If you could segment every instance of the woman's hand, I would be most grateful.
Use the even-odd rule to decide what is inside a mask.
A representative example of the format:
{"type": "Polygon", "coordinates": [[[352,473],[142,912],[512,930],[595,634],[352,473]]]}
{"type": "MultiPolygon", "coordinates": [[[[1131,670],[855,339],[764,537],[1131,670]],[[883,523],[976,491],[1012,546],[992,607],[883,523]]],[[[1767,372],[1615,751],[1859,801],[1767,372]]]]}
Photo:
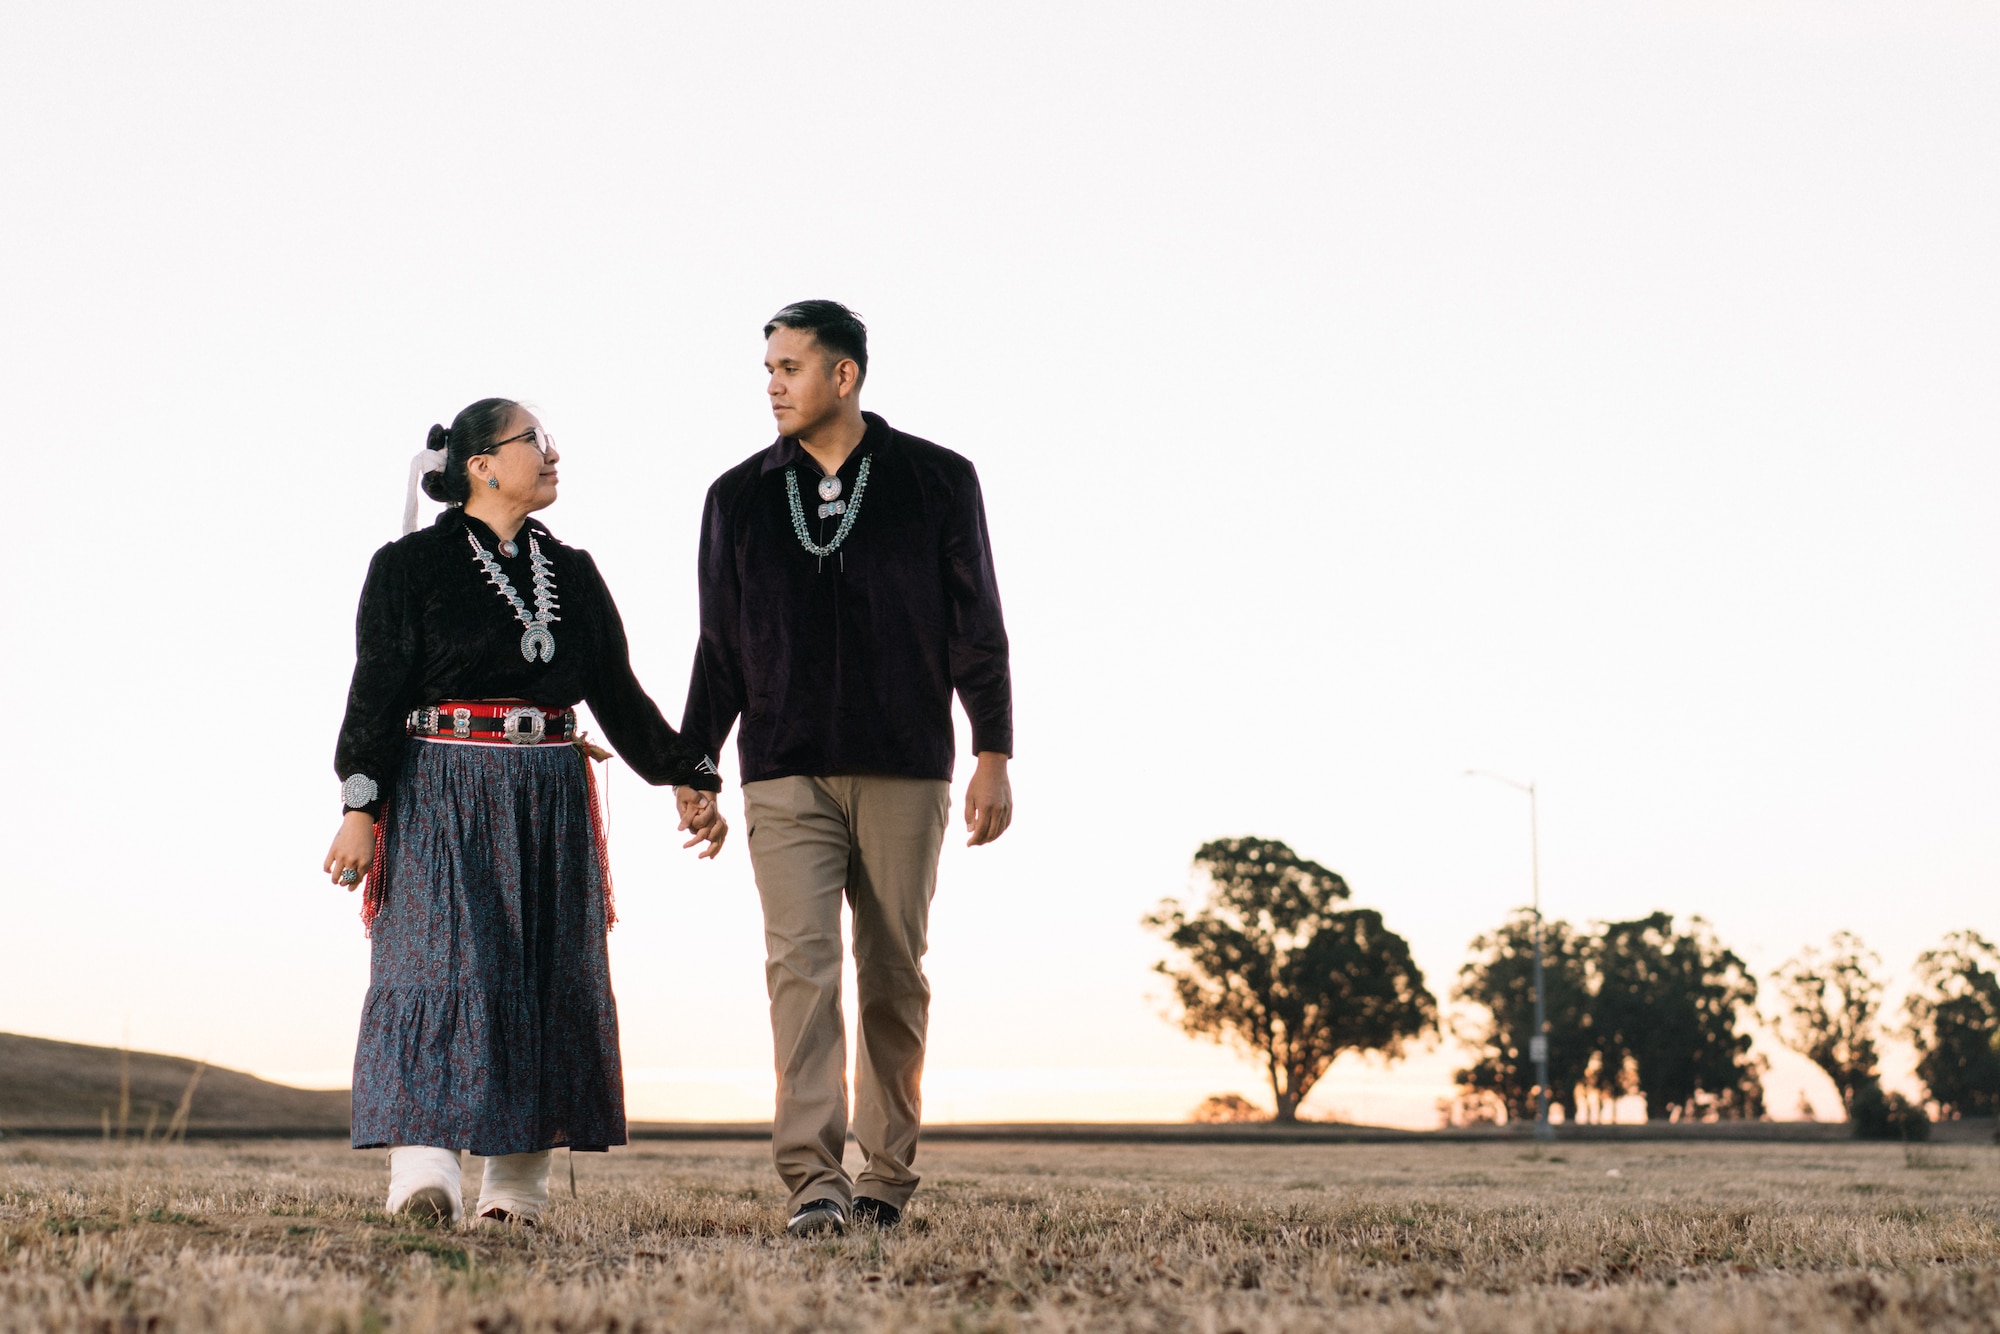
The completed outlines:
{"type": "Polygon", "coordinates": [[[728,826],[716,803],[714,793],[683,786],[675,788],[680,818],[679,830],[693,834],[683,848],[692,848],[706,841],[708,848],[698,855],[698,859],[711,859],[719,853],[728,834],[728,826]]]}
{"type": "Polygon", "coordinates": [[[351,891],[359,885],[370,869],[375,847],[375,820],[362,811],[349,811],[345,815],[327,855],[323,868],[329,875],[332,882],[351,891]],[[351,881],[342,881],[343,872],[354,871],[355,878],[351,881]]]}

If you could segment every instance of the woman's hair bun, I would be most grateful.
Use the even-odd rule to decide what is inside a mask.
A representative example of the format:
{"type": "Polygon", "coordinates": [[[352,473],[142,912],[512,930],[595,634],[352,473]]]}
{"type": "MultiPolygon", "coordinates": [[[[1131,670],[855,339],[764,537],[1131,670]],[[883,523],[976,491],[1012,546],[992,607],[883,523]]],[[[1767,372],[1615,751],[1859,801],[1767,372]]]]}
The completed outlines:
{"type": "Polygon", "coordinates": [[[447,452],[443,472],[425,474],[422,480],[423,491],[434,500],[449,505],[463,505],[472,493],[466,463],[472,456],[490,450],[499,439],[518,403],[510,399],[490,398],[477,401],[459,412],[448,430],[440,425],[432,425],[428,437],[428,448],[447,452]]]}
{"type": "MultiPolygon", "coordinates": [[[[445,472],[439,471],[424,474],[421,479],[421,486],[427,496],[434,501],[447,504],[451,498],[447,493],[448,489],[445,472]]],[[[444,451],[448,449],[449,432],[440,424],[434,424],[429,428],[426,447],[434,451],[444,451]]]]}

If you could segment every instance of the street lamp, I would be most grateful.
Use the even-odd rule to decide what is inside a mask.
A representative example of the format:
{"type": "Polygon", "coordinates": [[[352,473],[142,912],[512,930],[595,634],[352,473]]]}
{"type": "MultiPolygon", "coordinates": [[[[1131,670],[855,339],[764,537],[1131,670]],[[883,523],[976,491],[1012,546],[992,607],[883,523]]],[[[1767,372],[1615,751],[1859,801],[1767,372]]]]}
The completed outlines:
{"type": "Polygon", "coordinates": [[[1545,1009],[1542,921],[1539,903],[1538,836],[1538,811],[1535,783],[1523,783],[1489,771],[1467,770],[1464,775],[1488,778],[1527,794],[1530,804],[1531,826],[1531,876],[1534,927],[1533,948],[1534,1031],[1530,1043],[1530,1056],[1535,1066],[1537,1085],[1537,1110],[1533,1135],[1535,1139],[1546,1141],[1554,1138],[1549,1119],[1548,1031],[1545,1009]]]}

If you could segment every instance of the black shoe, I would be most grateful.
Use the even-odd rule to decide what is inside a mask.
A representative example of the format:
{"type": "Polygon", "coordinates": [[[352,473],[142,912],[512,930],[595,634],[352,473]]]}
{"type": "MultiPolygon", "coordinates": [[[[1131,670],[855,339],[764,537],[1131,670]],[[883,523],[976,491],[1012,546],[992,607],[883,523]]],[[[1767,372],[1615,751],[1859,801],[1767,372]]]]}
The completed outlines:
{"type": "Polygon", "coordinates": [[[805,1236],[826,1233],[837,1235],[844,1233],[847,1221],[846,1213],[838,1202],[831,1199],[822,1198],[808,1202],[792,1215],[787,1225],[787,1232],[794,1236],[805,1236]]]}
{"type": "Polygon", "coordinates": [[[863,1196],[854,1199],[852,1209],[853,1221],[858,1225],[867,1224],[885,1230],[895,1228],[901,1220],[902,1209],[880,1200],[863,1196]]]}

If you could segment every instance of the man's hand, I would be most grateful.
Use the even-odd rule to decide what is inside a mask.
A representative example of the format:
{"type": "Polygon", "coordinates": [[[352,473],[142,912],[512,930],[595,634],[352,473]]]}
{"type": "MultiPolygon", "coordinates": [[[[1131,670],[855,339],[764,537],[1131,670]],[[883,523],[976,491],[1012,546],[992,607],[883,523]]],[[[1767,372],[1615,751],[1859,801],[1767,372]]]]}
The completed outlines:
{"type": "Polygon", "coordinates": [[[322,866],[333,883],[352,891],[370,871],[375,847],[375,820],[362,811],[347,811],[322,866]],[[356,877],[353,881],[343,883],[340,877],[350,869],[356,877]]]}
{"type": "Polygon", "coordinates": [[[969,836],[967,847],[978,846],[992,842],[1001,836],[1010,825],[1012,816],[1012,794],[1007,772],[1008,755],[998,752],[982,752],[978,754],[977,766],[966,791],[964,817],[969,836]]]}
{"type": "Polygon", "coordinates": [[[728,834],[728,826],[715,801],[715,794],[685,786],[676,787],[676,796],[680,817],[679,830],[692,833],[690,839],[682,845],[685,849],[707,842],[707,849],[698,855],[698,859],[711,859],[719,853],[728,834]]]}

